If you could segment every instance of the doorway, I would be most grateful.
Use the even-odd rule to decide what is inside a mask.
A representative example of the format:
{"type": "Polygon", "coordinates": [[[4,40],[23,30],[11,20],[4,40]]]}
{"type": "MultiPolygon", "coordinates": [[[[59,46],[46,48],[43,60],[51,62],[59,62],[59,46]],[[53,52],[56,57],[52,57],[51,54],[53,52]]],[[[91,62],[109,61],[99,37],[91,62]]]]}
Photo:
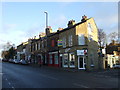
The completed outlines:
{"type": "Polygon", "coordinates": [[[85,61],[83,56],[78,56],[78,69],[85,69],[85,61]]]}

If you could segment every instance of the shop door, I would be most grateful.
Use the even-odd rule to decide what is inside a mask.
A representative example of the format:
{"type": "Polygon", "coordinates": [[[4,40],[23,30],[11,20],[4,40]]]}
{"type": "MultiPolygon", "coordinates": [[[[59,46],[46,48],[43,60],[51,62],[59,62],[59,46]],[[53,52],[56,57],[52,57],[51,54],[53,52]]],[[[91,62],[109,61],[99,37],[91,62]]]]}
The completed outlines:
{"type": "Polygon", "coordinates": [[[85,65],[84,61],[84,57],[82,57],[78,56],[78,69],[85,69],[84,63],[85,65]]]}
{"type": "Polygon", "coordinates": [[[108,66],[108,62],[106,60],[105,62],[105,68],[109,67],[108,66]]]}
{"type": "Polygon", "coordinates": [[[62,67],[62,57],[60,57],[60,67],[62,67]]]}
{"type": "Polygon", "coordinates": [[[55,64],[54,55],[53,53],[52,55],[52,65],[54,65],[55,64]]]}

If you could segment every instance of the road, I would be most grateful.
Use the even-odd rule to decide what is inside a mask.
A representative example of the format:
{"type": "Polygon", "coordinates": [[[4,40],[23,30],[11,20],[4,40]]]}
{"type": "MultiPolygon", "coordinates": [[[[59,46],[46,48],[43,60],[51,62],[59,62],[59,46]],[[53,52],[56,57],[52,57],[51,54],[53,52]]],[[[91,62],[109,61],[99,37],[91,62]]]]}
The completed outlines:
{"type": "Polygon", "coordinates": [[[3,62],[2,65],[2,88],[14,88],[12,89],[19,88],[118,88],[118,78],[117,76],[113,77],[108,75],[107,77],[106,74],[99,72],[96,73],[83,71],[75,72],[69,72],[65,70],[53,68],[46,66],[39,67],[35,67],[28,65],[22,65],[16,64],[5,62],[3,62]]]}

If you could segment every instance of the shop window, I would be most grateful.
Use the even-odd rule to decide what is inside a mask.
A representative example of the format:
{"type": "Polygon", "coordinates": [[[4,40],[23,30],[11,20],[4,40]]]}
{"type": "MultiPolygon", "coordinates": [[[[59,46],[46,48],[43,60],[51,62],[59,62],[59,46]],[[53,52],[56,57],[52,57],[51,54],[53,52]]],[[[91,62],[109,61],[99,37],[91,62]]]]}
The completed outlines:
{"type": "Polygon", "coordinates": [[[119,60],[118,61],[117,59],[116,64],[119,64],[119,60]]]}
{"type": "Polygon", "coordinates": [[[50,53],[49,57],[50,55],[50,59],[49,64],[52,64],[52,55],[50,53]]]}
{"type": "Polygon", "coordinates": [[[112,62],[114,65],[114,59],[112,57],[112,62]]]}
{"type": "Polygon", "coordinates": [[[58,54],[55,54],[54,56],[55,64],[58,64],[58,54]]]}
{"type": "Polygon", "coordinates": [[[85,39],[84,34],[79,34],[78,37],[78,45],[85,45],[85,39]]]}
{"type": "Polygon", "coordinates": [[[68,67],[68,54],[64,54],[63,57],[63,67],[68,67]]]}
{"type": "Polygon", "coordinates": [[[45,64],[47,64],[47,55],[45,55],[45,64]]]}
{"type": "Polygon", "coordinates": [[[69,63],[70,67],[75,67],[75,55],[72,53],[70,53],[69,56],[69,63]]]}

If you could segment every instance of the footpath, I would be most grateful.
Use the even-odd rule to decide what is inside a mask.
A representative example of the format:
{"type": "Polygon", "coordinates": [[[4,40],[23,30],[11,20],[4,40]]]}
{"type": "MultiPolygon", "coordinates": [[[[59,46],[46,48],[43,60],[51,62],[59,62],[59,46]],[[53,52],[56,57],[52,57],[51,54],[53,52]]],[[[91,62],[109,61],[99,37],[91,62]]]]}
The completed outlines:
{"type": "Polygon", "coordinates": [[[82,72],[85,73],[99,75],[107,76],[114,77],[119,77],[120,79],[120,69],[106,69],[102,70],[104,69],[100,70],[94,70],[90,71],[86,70],[81,70],[77,69],[67,68],[56,67],[43,65],[41,67],[38,65],[29,65],[36,68],[39,68],[47,70],[53,70],[62,71],[69,72],[82,73],[82,72]]]}

